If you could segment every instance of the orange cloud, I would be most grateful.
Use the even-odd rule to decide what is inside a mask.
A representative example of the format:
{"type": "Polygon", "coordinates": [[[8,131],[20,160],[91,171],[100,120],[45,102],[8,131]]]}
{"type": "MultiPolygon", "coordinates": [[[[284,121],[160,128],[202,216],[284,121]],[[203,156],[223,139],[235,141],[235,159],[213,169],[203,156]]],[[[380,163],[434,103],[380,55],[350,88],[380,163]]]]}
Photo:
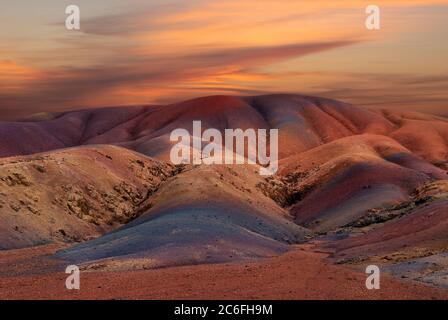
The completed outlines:
{"type": "Polygon", "coordinates": [[[39,79],[40,72],[30,67],[23,66],[9,60],[0,61],[0,85],[2,89],[8,92],[15,91],[21,89],[25,86],[27,82],[32,81],[39,79]]]}
{"type": "MultiPolygon", "coordinates": [[[[380,32],[369,32],[364,28],[365,8],[368,3],[357,0],[273,1],[264,0],[243,2],[234,0],[210,1],[173,2],[159,6],[146,7],[136,1],[136,8],[128,8],[123,12],[112,11],[90,12],[82,21],[81,33],[67,33],[62,24],[51,21],[40,34],[39,27],[25,24],[24,30],[33,29],[44,42],[22,41],[1,54],[10,60],[21,61],[20,65],[6,60],[0,60],[0,112],[6,110],[27,113],[73,107],[173,101],[193,96],[218,93],[249,94],[264,92],[307,92],[366,102],[371,94],[372,100],[387,89],[372,78],[362,79],[363,75],[376,72],[382,75],[389,73],[403,73],[403,78],[393,78],[404,87],[407,79],[422,71],[424,76],[435,76],[448,49],[437,37],[446,24],[438,12],[448,11],[448,1],[380,0],[374,2],[382,8],[384,29],[380,32]],[[424,17],[424,33],[421,24],[408,20],[416,16],[424,17]]],[[[444,99],[443,85],[430,83],[432,95],[444,99]]]]}

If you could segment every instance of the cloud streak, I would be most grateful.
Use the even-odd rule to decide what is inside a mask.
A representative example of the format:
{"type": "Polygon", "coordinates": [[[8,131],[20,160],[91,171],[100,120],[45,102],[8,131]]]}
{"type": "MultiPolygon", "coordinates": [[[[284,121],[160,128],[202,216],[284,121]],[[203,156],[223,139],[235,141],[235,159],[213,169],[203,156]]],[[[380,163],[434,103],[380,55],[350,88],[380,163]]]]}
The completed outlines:
{"type": "MultiPolygon", "coordinates": [[[[205,82],[220,76],[239,74],[241,76],[245,74],[245,70],[311,54],[351,45],[358,42],[354,41],[342,41],[285,45],[279,46],[231,48],[200,53],[165,57],[156,57],[146,58],[138,56],[128,57],[127,63],[116,65],[107,64],[95,66],[90,68],[61,68],[41,75],[37,78],[29,78],[27,74],[23,76],[23,87],[27,87],[26,92],[18,90],[14,93],[0,95],[0,105],[9,105],[12,110],[22,105],[31,105],[38,111],[85,104],[86,101],[96,105],[114,104],[120,98],[114,94],[117,90],[124,104],[133,97],[123,97],[123,92],[129,91],[133,95],[139,92],[145,92],[144,99],[149,102],[148,97],[157,97],[158,90],[196,81],[205,82]]],[[[242,92],[247,90],[234,85],[233,89],[226,89],[232,92],[242,92]]]]}
{"type": "Polygon", "coordinates": [[[60,16],[52,16],[52,7],[40,6],[42,17],[46,12],[48,21],[39,20],[37,25],[30,24],[35,13],[32,9],[27,17],[25,6],[16,12],[24,13],[22,24],[19,17],[8,17],[20,26],[7,34],[0,50],[0,119],[14,118],[40,111],[57,111],[71,108],[175,101],[196,96],[219,93],[238,94],[253,94],[271,92],[300,92],[318,94],[364,104],[409,101],[409,87],[416,102],[433,95],[431,101],[439,105],[445,96],[446,84],[443,67],[448,50],[442,29],[448,25],[442,14],[448,11],[447,1],[393,0],[377,0],[383,11],[384,30],[372,34],[364,28],[365,8],[356,0],[327,1],[270,1],[244,2],[233,0],[207,1],[145,1],[129,0],[127,7],[114,7],[111,1],[99,0],[86,10],[87,1],[80,0],[83,14],[80,33],[65,30],[60,16]],[[394,99],[391,87],[398,94],[394,99]],[[410,17],[420,21],[409,21],[410,17]]]}

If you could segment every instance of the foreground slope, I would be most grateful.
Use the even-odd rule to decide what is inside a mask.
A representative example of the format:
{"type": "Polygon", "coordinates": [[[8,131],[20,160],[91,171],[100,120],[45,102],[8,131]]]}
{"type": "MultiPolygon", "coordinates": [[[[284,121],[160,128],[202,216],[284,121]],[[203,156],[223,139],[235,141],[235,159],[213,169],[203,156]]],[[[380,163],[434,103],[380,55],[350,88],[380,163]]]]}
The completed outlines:
{"type": "MultiPolygon", "coordinates": [[[[255,187],[263,178],[259,175],[257,166],[245,166],[233,168],[228,166],[185,167],[168,164],[117,146],[98,145],[86,147],[78,147],[28,156],[2,158],[0,164],[0,237],[2,249],[11,249],[57,242],[79,242],[91,240],[60,253],[57,257],[80,263],[89,263],[101,259],[131,258],[142,260],[145,267],[229,261],[270,256],[288,251],[288,244],[302,242],[312,233],[294,223],[288,213],[255,187]]],[[[121,262],[112,262],[112,268],[120,267],[121,262]]]]}
{"type": "Polygon", "coordinates": [[[205,166],[191,169],[176,176],[176,178],[163,185],[152,198],[153,206],[143,215],[119,229],[95,240],[78,245],[59,253],[56,257],[80,263],[88,262],[88,265],[97,260],[103,260],[99,263],[94,263],[88,268],[120,269],[134,264],[140,268],[149,268],[172,265],[222,262],[271,256],[286,252],[291,244],[303,242],[312,233],[293,223],[291,217],[273,201],[261,193],[256,186],[262,179],[258,174],[257,168],[250,166],[235,167],[225,166],[205,166]]]}
{"type": "Polygon", "coordinates": [[[3,248],[15,248],[49,242],[89,240],[60,251],[53,256],[66,262],[80,263],[85,270],[119,270],[157,268],[177,265],[214,263],[267,257],[287,252],[294,245],[321,234],[327,242],[320,248],[331,253],[334,260],[342,263],[363,262],[393,256],[406,261],[416,258],[429,258],[445,254],[447,245],[445,185],[448,177],[448,121],[443,118],[411,112],[372,111],[329,99],[297,95],[268,95],[252,97],[212,96],[164,106],[143,106],[84,110],[51,115],[46,120],[8,123],[0,123],[0,155],[11,157],[1,159],[2,210],[0,214],[3,248]],[[172,144],[168,137],[176,127],[191,130],[193,120],[201,120],[203,129],[216,128],[222,132],[227,128],[279,129],[280,169],[274,177],[260,177],[256,166],[172,166],[168,161],[172,144]],[[42,214],[24,219],[35,211],[42,214]],[[25,156],[37,152],[46,153],[25,156]]]}
{"type": "Polygon", "coordinates": [[[0,158],[0,249],[8,249],[36,245],[56,241],[81,241],[96,237],[125,223],[145,212],[150,205],[149,197],[159,186],[164,181],[175,174],[177,170],[175,166],[151,159],[126,149],[112,146],[93,146],[69,149],[23,157],[0,158]]]}

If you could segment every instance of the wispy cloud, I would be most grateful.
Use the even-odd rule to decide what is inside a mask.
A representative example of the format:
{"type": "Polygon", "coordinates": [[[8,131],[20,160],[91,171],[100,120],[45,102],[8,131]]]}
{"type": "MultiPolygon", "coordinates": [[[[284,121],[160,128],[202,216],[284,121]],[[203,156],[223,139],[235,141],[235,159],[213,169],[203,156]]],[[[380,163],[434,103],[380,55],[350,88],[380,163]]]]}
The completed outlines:
{"type": "Polygon", "coordinates": [[[125,6],[120,2],[99,0],[86,11],[87,1],[81,0],[83,18],[80,32],[69,32],[63,28],[62,16],[53,17],[51,8],[41,4],[41,12],[49,20],[33,25],[27,17],[25,6],[16,12],[25,12],[23,25],[10,32],[0,48],[0,118],[14,117],[35,112],[93,106],[176,101],[184,98],[213,93],[248,94],[271,92],[303,92],[326,95],[358,103],[379,102],[378,96],[384,97],[383,102],[404,99],[405,87],[412,87],[415,100],[419,101],[431,93],[434,99],[442,99],[446,83],[439,63],[448,52],[448,46],[443,45],[440,27],[448,25],[440,13],[448,11],[447,1],[391,0],[378,0],[376,4],[382,7],[384,28],[381,32],[371,33],[364,28],[365,6],[356,0],[272,1],[243,2],[234,0],[207,1],[203,0],[181,1],[130,1],[133,5],[125,6]],[[438,48],[428,53],[427,43],[438,48]],[[397,99],[389,99],[393,95],[391,87],[398,93],[397,99]],[[416,25],[424,25],[423,30],[415,29],[416,25]],[[411,17],[421,22],[408,21],[411,17]],[[30,31],[36,37],[30,38],[30,31]]]}
{"type": "MultiPolygon", "coordinates": [[[[277,46],[233,48],[200,53],[165,57],[149,57],[131,56],[126,63],[115,65],[105,64],[87,68],[61,68],[42,74],[38,78],[31,77],[26,73],[15,73],[22,81],[22,87],[9,93],[0,95],[0,104],[16,109],[19,105],[32,105],[36,109],[51,109],[57,107],[86,104],[86,101],[95,104],[112,104],[120,98],[116,94],[121,95],[127,91],[134,95],[138,92],[145,92],[145,101],[156,100],[158,91],[164,89],[194,82],[204,83],[217,77],[236,75],[250,77],[244,70],[261,66],[271,63],[346,46],[356,43],[356,41],[331,42],[296,44],[277,46]]],[[[247,90],[233,85],[233,89],[226,90],[234,92],[247,90]]],[[[134,97],[124,97],[124,101],[132,101],[134,97]]],[[[12,77],[11,72],[7,77],[12,77]]],[[[204,90],[208,87],[205,83],[204,90]]]]}

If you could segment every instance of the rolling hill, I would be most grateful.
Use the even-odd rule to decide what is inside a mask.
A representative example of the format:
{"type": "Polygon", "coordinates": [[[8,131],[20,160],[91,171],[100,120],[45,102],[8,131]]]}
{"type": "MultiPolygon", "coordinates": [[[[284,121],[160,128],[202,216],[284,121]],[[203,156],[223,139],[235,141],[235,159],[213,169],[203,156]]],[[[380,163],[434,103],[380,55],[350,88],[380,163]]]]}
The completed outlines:
{"type": "Polygon", "coordinates": [[[447,209],[448,153],[448,121],[444,118],[420,113],[388,110],[374,111],[333,100],[309,96],[281,94],[251,97],[213,96],[162,106],[140,106],[79,110],[15,122],[0,122],[0,249],[15,249],[51,243],[69,244],[51,258],[82,265],[85,270],[128,270],[229,262],[277,256],[313,239],[319,242],[319,249],[329,253],[334,262],[359,266],[370,261],[387,264],[408,262],[416,263],[417,259],[443,255],[448,249],[447,209]],[[265,177],[258,175],[258,165],[172,165],[168,159],[173,143],[168,140],[173,129],[184,128],[191,132],[193,120],[201,120],[203,128],[215,128],[224,133],[224,129],[279,129],[279,170],[275,176],[265,177]]]}

